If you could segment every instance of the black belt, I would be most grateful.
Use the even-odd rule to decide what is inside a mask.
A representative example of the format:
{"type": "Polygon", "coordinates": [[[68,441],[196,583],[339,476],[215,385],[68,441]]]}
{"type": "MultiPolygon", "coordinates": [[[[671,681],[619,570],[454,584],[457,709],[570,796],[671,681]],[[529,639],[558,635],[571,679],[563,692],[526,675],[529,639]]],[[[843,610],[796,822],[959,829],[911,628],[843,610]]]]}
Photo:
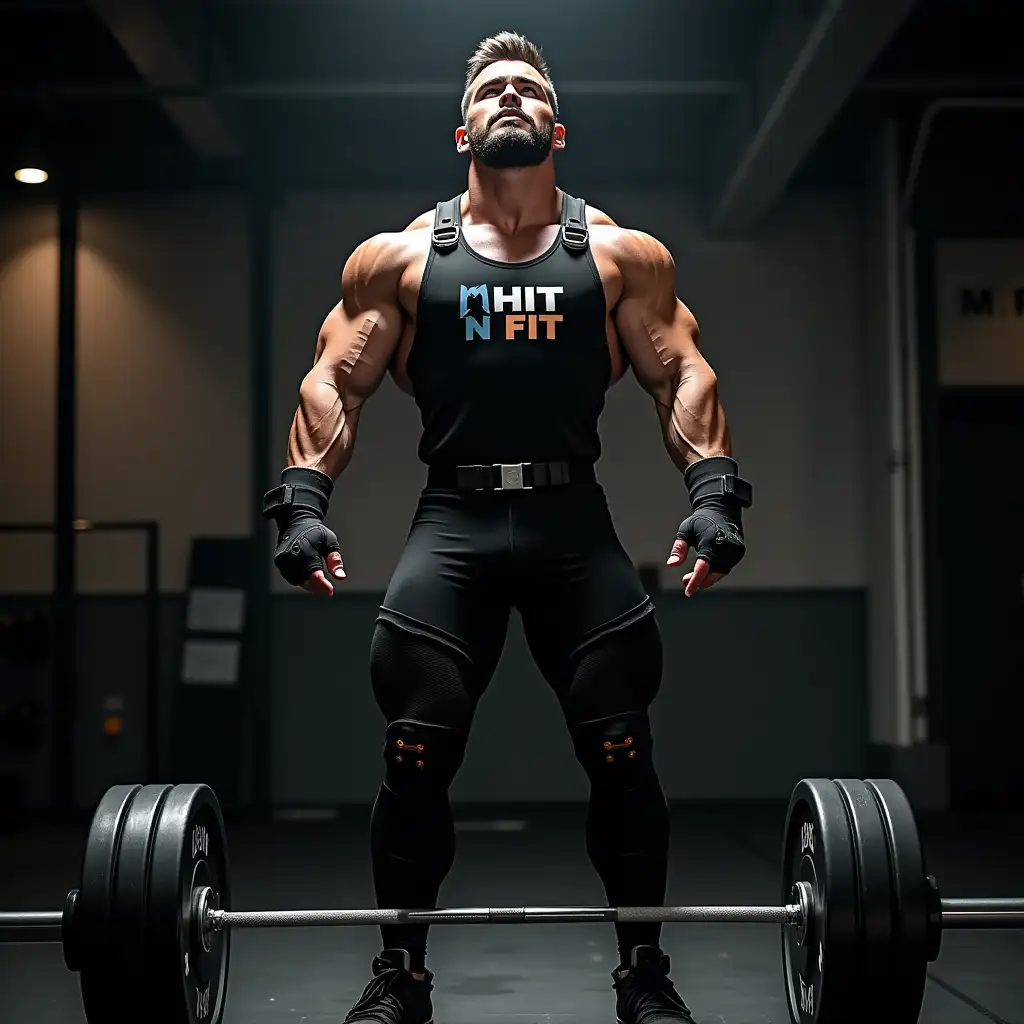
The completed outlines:
{"type": "Polygon", "coordinates": [[[511,464],[453,466],[432,466],[428,468],[427,486],[434,488],[480,491],[489,490],[520,490],[596,481],[593,463],[560,461],[511,464]]]}

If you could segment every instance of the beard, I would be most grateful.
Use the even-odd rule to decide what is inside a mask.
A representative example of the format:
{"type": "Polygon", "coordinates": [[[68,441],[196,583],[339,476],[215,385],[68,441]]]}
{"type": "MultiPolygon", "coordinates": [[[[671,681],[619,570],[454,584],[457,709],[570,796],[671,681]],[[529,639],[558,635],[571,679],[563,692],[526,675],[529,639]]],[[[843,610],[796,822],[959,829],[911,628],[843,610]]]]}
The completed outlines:
{"type": "Polygon", "coordinates": [[[491,126],[470,130],[468,136],[471,154],[484,165],[496,169],[503,169],[536,166],[542,163],[551,152],[553,137],[553,126],[539,128],[531,121],[515,119],[495,129],[491,126]]]}

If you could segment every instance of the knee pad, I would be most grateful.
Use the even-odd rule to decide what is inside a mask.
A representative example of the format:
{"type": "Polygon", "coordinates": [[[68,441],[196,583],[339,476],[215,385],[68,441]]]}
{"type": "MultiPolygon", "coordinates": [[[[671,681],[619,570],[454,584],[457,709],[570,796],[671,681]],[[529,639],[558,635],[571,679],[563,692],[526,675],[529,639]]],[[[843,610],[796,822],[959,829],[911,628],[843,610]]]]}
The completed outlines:
{"type": "Polygon", "coordinates": [[[395,795],[424,797],[433,794],[442,795],[446,793],[463,760],[466,748],[467,734],[465,730],[405,719],[392,722],[386,729],[384,753],[386,767],[385,784],[395,795]]]}
{"type": "Polygon", "coordinates": [[[653,769],[652,751],[653,743],[648,714],[632,712],[570,725],[570,732],[577,758],[593,784],[613,787],[632,788],[639,780],[653,769]]]}

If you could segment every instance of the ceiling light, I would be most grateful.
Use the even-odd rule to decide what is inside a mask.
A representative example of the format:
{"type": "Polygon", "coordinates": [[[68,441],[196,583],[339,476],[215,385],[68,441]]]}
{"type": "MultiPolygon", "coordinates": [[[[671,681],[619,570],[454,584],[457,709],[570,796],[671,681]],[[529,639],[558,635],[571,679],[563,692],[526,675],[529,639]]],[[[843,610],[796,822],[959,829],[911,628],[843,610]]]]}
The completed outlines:
{"type": "Polygon", "coordinates": [[[48,173],[43,169],[36,167],[22,167],[14,172],[15,179],[24,184],[41,184],[48,180],[48,173]]]}

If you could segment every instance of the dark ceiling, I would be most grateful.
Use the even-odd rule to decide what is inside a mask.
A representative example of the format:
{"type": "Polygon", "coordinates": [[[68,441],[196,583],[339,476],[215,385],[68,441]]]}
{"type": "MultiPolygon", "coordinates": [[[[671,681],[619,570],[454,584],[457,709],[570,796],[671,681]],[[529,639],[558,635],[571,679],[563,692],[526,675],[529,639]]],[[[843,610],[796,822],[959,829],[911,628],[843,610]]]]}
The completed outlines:
{"type": "MultiPolygon", "coordinates": [[[[73,166],[87,189],[188,187],[203,183],[235,183],[268,176],[287,187],[421,185],[455,189],[465,171],[452,146],[465,59],[480,38],[502,28],[515,28],[538,41],[550,61],[570,144],[559,160],[563,180],[593,184],[670,185],[706,190],[710,151],[727,114],[749,87],[759,47],[780,0],[522,0],[513,6],[476,0],[206,0],[174,0],[201,27],[185,54],[201,74],[191,91],[212,97],[243,145],[239,158],[203,159],[185,139],[150,83],[141,75],[90,0],[0,0],[0,167],[16,161],[18,147],[34,141],[54,167],[73,166]]],[[[1024,96],[1019,44],[1024,35],[1023,5],[1002,0],[923,0],[816,145],[796,176],[802,184],[852,184],[864,179],[865,153],[875,124],[888,116],[913,128],[930,100],[948,94],[1024,96]]],[[[965,144],[994,146],[993,165],[1019,160],[1019,114],[1002,113],[984,129],[978,118],[955,113],[936,121],[934,152],[955,163],[965,144]]],[[[0,190],[17,188],[6,171],[0,173],[0,190]]],[[[166,9],[171,0],[138,0],[166,9]]],[[[822,0],[798,0],[812,8],[822,0]]]]}

